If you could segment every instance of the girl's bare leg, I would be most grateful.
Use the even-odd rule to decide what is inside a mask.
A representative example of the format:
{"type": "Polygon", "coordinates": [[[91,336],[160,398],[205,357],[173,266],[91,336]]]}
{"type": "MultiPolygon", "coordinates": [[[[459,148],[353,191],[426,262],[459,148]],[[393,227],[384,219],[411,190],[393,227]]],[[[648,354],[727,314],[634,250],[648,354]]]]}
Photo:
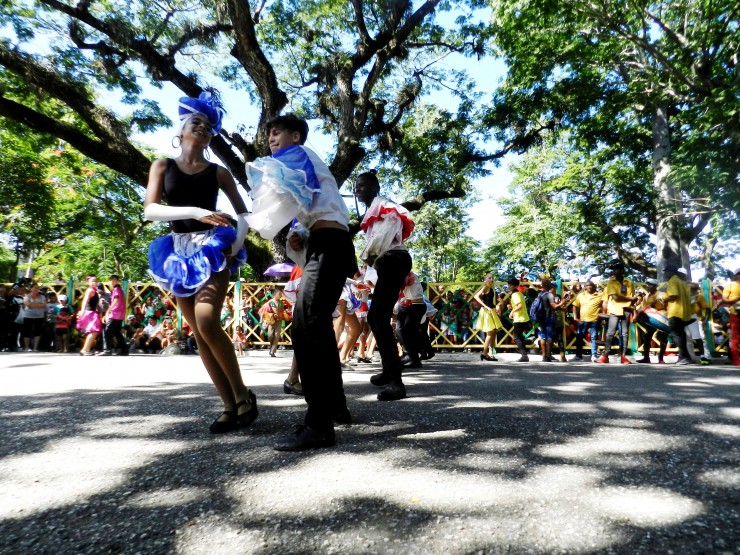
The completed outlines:
{"type": "Polygon", "coordinates": [[[83,351],[87,352],[91,351],[95,344],[98,334],[98,333],[93,332],[88,334],[85,340],[83,347],[83,351]]]}
{"type": "MultiPolygon", "coordinates": [[[[248,388],[244,384],[234,349],[229,337],[220,325],[220,314],[227,290],[229,274],[226,270],[212,275],[207,284],[192,297],[178,298],[178,305],[181,309],[186,320],[190,325],[196,338],[201,359],[221,398],[226,411],[233,411],[239,402],[248,401],[240,407],[240,414],[247,412],[251,407],[248,388]]],[[[221,418],[226,419],[225,415],[221,418]]]]}
{"type": "Polygon", "coordinates": [[[361,332],[361,327],[356,315],[354,314],[346,315],[345,323],[349,329],[348,329],[340,355],[340,361],[345,364],[351,356],[351,354],[354,349],[355,343],[361,332]]]}

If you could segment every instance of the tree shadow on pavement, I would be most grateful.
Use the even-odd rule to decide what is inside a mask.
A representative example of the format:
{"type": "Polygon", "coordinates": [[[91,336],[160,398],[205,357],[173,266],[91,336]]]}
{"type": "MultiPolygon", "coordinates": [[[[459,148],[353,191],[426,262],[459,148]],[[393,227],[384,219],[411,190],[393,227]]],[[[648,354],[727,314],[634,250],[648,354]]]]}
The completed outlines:
{"type": "Polygon", "coordinates": [[[345,387],[355,424],[337,427],[338,447],[303,453],[282,453],[271,450],[276,437],[301,421],[305,406],[300,398],[283,395],[277,386],[256,388],[262,415],[249,430],[213,437],[206,432],[218,403],[211,385],[164,383],[138,387],[1,397],[0,448],[0,551],[24,553],[489,553],[730,553],[738,548],[738,440],[738,375],[727,367],[692,367],[480,364],[444,361],[407,376],[408,400],[381,404],[364,376],[346,379],[345,387]]]}

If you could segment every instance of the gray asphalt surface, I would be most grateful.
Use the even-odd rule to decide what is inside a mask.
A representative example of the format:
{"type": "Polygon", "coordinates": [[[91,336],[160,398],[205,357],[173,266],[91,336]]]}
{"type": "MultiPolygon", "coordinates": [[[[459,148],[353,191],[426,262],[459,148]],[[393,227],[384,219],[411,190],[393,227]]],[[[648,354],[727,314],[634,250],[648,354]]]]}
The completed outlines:
{"type": "Polygon", "coordinates": [[[271,449],[276,437],[300,423],[305,406],[301,398],[281,393],[292,353],[280,350],[277,360],[258,350],[240,360],[245,379],[258,395],[260,416],[251,429],[220,436],[208,435],[207,427],[220,411],[219,401],[197,357],[130,356],[126,358],[22,353],[0,355],[0,553],[356,554],[595,553],[740,553],[740,469],[738,462],[740,372],[731,366],[687,367],[576,363],[533,363],[482,362],[467,354],[442,354],[406,377],[409,399],[381,404],[368,378],[380,365],[364,365],[344,377],[354,425],[337,427],[337,447],[301,453],[281,453],[271,449]]]}

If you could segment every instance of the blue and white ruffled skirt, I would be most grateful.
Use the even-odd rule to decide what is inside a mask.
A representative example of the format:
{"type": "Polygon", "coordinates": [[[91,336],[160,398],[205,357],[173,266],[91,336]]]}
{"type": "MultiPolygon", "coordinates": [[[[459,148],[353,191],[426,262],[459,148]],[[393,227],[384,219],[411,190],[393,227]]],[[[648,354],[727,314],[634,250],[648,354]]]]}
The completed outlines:
{"type": "MultiPolygon", "coordinates": [[[[224,251],[228,251],[236,238],[236,230],[232,227],[215,227],[207,231],[183,233],[174,233],[155,239],[150,245],[148,251],[149,273],[159,286],[178,297],[186,297],[194,295],[209,279],[213,273],[218,273],[226,268],[227,260],[224,251]]],[[[231,261],[229,269],[232,274],[246,263],[247,255],[243,247],[231,261]]]]}

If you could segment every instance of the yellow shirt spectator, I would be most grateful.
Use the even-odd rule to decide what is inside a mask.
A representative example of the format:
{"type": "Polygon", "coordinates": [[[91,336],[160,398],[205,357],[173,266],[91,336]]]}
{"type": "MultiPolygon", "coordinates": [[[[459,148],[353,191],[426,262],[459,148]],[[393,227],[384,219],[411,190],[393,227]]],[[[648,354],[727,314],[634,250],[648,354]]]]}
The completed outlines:
{"type": "Polygon", "coordinates": [[[622,317],[625,309],[630,307],[632,303],[629,301],[617,301],[610,296],[615,295],[620,295],[626,297],[633,297],[635,293],[634,283],[627,278],[623,278],[620,283],[613,275],[608,281],[606,289],[602,298],[607,302],[607,314],[622,317]]]}
{"type": "Polygon", "coordinates": [[[723,300],[732,302],[729,306],[729,310],[731,314],[740,315],[740,312],[737,307],[740,300],[740,282],[736,280],[732,282],[727,286],[725,288],[723,294],[723,300]]]}
{"type": "Polygon", "coordinates": [[[667,318],[677,317],[686,322],[690,321],[692,316],[692,310],[689,287],[678,275],[674,275],[667,281],[666,298],[677,296],[677,299],[667,302],[667,318]]]}
{"type": "Polygon", "coordinates": [[[573,302],[573,306],[579,308],[580,321],[585,322],[594,322],[598,321],[601,310],[603,298],[602,294],[597,292],[589,293],[584,290],[578,294],[573,302]]]}
{"type": "Polygon", "coordinates": [[[511,318],[514,323],[524,323],[530,321],[524,296],[521,292],[517,291],[511,294],[511,301],[512,309],[510,313],[511,318]]]}

